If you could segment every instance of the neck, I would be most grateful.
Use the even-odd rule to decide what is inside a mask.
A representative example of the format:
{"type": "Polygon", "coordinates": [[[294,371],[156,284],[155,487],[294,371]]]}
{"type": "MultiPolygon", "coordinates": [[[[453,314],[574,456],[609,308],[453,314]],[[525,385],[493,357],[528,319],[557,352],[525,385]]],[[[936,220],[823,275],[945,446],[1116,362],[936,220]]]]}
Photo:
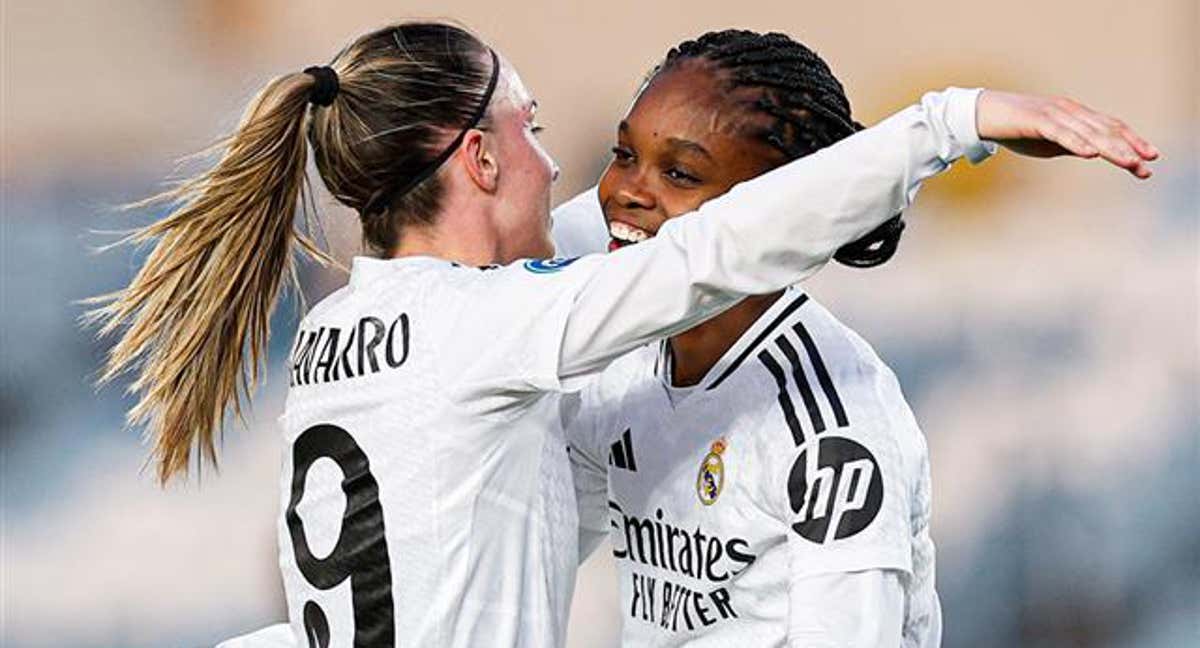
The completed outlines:
{"type": "Polygon", "coordinates": [[[494,221],[488,207],[477,200],[454,196],[448,191],[442,207],[436,215],[431,224],[411,225],[403,227],[396,247],[388,253],[390,257],[427,256],[443,259],[469,266],[482,266],[499,262],[502,253],[500,236],[492,225],[494,221]]]}
{"type": "Polygon", "coordinates": [[[672,357],[672,372],[671,381],[674,386],[684,387],[698,384],[716,363],[751,326],[783,295],[782,291],[773,294],[749,297],[730,309],[711,319],[669,339],[669,346],[672,357]]]}

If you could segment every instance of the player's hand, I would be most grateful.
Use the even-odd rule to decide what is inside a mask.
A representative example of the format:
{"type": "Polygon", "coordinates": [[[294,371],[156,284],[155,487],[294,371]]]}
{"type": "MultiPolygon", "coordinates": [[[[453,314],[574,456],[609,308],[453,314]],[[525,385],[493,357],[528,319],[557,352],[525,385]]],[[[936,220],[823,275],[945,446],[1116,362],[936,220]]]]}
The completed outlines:
{"type": "Polygon", "coordinates": [[[1142,179],[1150,177],[1152,173],[1147,163],[1159,157],[1159,151],[1122,121],[1064,97],[1048,97],[984,90],[978,100],[976,110],[976,126],[981,138],[993,141],[1019,154],[1036,157],[1071,155],[1083,158],[1102,158],[1142,179]]]}

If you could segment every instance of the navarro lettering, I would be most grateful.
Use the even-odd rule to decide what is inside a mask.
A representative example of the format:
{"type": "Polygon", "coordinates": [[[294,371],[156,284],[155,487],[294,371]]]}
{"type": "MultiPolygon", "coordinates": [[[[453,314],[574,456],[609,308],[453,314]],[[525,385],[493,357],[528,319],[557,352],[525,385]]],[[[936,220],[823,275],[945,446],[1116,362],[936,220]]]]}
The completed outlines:
{"type": "Polygon", "coordinates": [[[291,355],[290,386],[332,382],[379,372],[384,368],[398,368],[407,360],[409,349],[409,320],[407,314],[401,314],[388,326],[381,319],[371,316],[362,317],[357,324],[348,330],[336,327],[321,327],[314,331],[301,328],[291,355]]]}

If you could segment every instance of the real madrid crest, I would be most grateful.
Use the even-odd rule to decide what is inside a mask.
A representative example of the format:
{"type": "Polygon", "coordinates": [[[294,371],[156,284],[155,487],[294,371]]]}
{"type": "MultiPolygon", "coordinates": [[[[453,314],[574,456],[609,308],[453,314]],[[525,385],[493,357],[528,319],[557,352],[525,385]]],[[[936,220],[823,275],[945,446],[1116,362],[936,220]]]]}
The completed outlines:
{"type": "Polygon", "coordinates": [[[698,497],[703,505],[713,505],[722,491],[725,479],[725,470],[722,455],[726,448],[726,442],[723,438],[717,440],[712,443],[709,453],[703,458],[697,478],[696,486],[698,497]]]}

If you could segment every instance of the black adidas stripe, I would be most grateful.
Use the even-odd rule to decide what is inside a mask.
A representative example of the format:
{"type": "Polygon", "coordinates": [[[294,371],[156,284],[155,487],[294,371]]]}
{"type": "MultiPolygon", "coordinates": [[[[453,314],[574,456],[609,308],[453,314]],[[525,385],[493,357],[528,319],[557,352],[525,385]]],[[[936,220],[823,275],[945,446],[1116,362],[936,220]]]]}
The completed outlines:
{"type": "Polygon", "coordinates": [[[619,442],[612,444],[610,449],[609,464],[619,468],[626,468],[627,464],[622,447],[619,442]]]}
{"type": "Polygon", "coordinates": [[[637,469],[636,462],[633,450],[633,446],[631,436],[631,429],[627,428],[623,434],[622,439],[626,452],[626,456],[628,463],[628,469],[635,472],[637,469]]]}
{"type": "Polygon", "coordinates": [[[761,342],[785,319],[808,300],[807,294],[802,294],[784,309],[743,351],[705,390],[710,390],[714,389],[738,368],[738,367],[761,342]]]}
{"type": "Polygon", "coordinates": [[[784,415],[785,420],[792,434],[795,443],[798,447],[805,442],[805,435],[796,416],[795,410],[787,388],[787,380],[783,369],[767,350],[762,350],[757,357],[773,376],[778,388],[778,401],[784,415]]]}
{"type": "Polygon", "coordinates": [[[783,334],[776,338],[777,344],[791,365],[794,379],[798,387],[813,426],[814,432],[819,434],[827,429],[815,397],[806,376],[795,348],[783,334]]]}
{"type": "Polygon", "coordinates": [[[838,427],[845,427],[849,425],[845,410],[828,371],[812,338],[802,322],[798,322],[793,328],[800,338],[805,348],[813,366],[818,380],[833,410],[838,427]]]}
{"type": "Polygon", "coordinates": [[[631,436],[631,428],[627,428],[620,439],[612,444],[610,449],[609,464],[619,468],[626,469],[636,472],[637,468],[633,450],[633,446],[631,436]]]}

